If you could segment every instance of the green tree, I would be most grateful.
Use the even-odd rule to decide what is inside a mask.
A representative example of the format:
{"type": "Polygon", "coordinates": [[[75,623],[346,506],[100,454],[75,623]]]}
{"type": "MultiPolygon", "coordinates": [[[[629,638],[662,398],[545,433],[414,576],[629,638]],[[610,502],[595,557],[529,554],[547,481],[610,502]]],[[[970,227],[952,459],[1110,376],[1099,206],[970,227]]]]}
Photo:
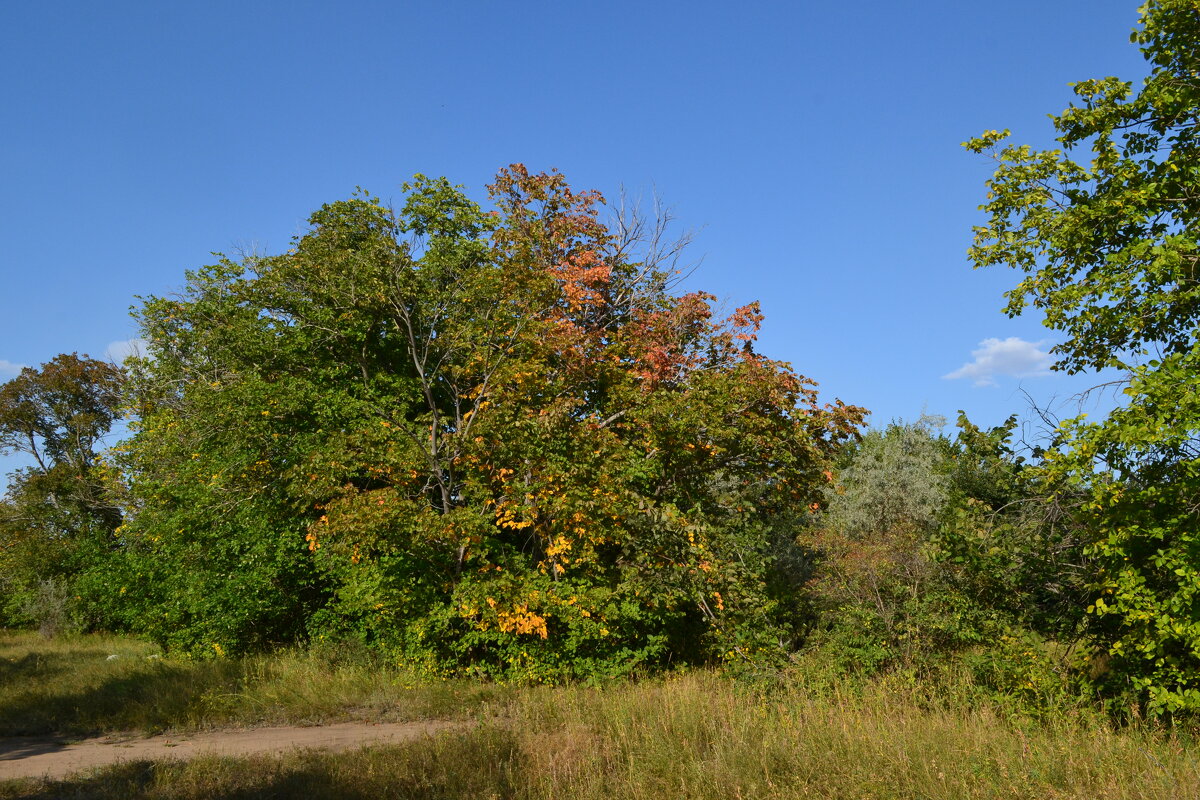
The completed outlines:
{"type": "Polygon", "coordinates": [[[761,317],[755,304],[718,319],[705,294],[672,295],[662,253],[636,224],[611,229],[599,220],[600,195],[572,190],[559,174],[533,174],[514,164],[490,187],[495,209],[486,212],[443,179],[416,178],[398,213],[366,195],[326,205],[286,254],[195,270],[181,298],[148,298],[138,313],[152,356],[133,371],[143,420],[122,459],[136,515],[126,527],[137,602],[129,617],[166,642],[196,652],[228,651],[308,634],[358,635],[432,670],[475,670],[516,679],[608,675],[670,663],[759,658],[788,634],[769,576],[779,521],[817,501],[837,443],[854,436],[863,412],[841,404],[819,405],[811,383],[752,348],[761,317]]]}
{"type": "Polygon", "coordinates": [[[1200,369],[1200,250],[1200,4],[1193,0],[1151,0],[1141,8],[1141,26],[1133,34],[1151,68],[1140,88],[1113,77],[1076,83],[1077,102],[1054,119],[1062,150],[1036,151],[1026,146],[1001,145],[1006,133],[990,132],[966,144],[971,151],[992,153],[1000,165],[989,183],[986,224],[978,228],[970,255],[976,266],[1008,265],[1026,274],[1008,296],[1007,313],[1017,315],[1030,304],[1045,314],[1046,325],[1067,335],[1054,349],[1065,372],[1114,367],[1128,372],[1124,405],[1103,421],[1068,420],[1045,460],[1044,478],[1067,496],[1083,491],[1087,499],[1078,505],[1079,522],[1088,531],[1095,572],[1088,609],[1093,640],[1111,656],[1114,682],[1129,680],[1152,711],[1200,710],[1200,396],[1195,387],[1200,369]]]}
{"type": "Polygon", "coordinates": [[[112,533],[121,523],[121,510],[108,496],[98,450],[119,413],[123,373],[118,367],[77,354],[63,354],[36,369],[27,367],[0,388],[0,452],[25,454],[35,463],[10,475],[8,493],[0,504],[0,572],[7,586],[7,611],[17,619],[40,616],[48,597],[67,596],[79,574],[95,566],[112,547],[112,533]]]}

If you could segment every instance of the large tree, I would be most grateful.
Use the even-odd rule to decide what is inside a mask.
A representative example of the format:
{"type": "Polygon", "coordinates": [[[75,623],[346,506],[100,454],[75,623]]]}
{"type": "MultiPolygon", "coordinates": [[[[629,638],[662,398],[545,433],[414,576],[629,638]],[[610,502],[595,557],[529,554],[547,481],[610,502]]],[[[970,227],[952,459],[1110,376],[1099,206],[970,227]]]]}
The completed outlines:
{"type": "Polygon", "coordinates": [[[1141,24],[1132,37],[1149,61],[1150,73],[1138,87],[1114,77],[1075,84],[1078,101],[1054,119],[1062,149],[1043,151],[1001,143],[1008,133],[990,132],[966,144],[973,151],[991,153],[999,162],[984,208],[990,218],[977,231],[971,257],[977,266],[1008,265],[1026,274],[1008,296],[1008,314],[1019,314],[1030,304],[1044,313],[1046,325],[1067,335],[1054,349],[1060,359],[1056,368],[1069,372],[1114,367],[1126,371],[1125,404],[1099,423],[1078,419],[1065,425],[1060,446],[1047,455],[1046,476],[1070,494],[1084,489],[1088,500],[1079,510],[1079,521],[1090,533],[1097,568],[1090,608],[1094,640],[1112,657],[1112,676],[1130,681],[1153,711],[1200,710],[1200,391],[1200,85],[1200,3],[1195,0],[1151,0],[1141,8],[1141,24]]]}
{"type": "Polygon", "coordinates": [[[138,618],[164,640],[192,650],[221,650],[307,633],[361,635],[432,669],[474,669],[515,678],[613,674],[646,665],[760,657],[788,633],[769,591],[773,539],[785,522],[819,501],[831,453],[860,424],[860,408],[818,404],[812,383],[753,350],[761,315],[754,304],[718,318],[709,294],[672,295],[662,247],[639,240],[646,227],[604,225],[599,194],[573,191],[558,174],[533,174],[514,164],[489,188],[496,207],[486,212],[444,180],[418,177],[399,213],[365,195],[324,206],[286,254],[198,269],[179,298],[149,298],[138,313],[153,359],[141,362],[134,377],[144,419],[124,459],[137,516],[128,527],[141,592],[169,586],[138,618]]]}

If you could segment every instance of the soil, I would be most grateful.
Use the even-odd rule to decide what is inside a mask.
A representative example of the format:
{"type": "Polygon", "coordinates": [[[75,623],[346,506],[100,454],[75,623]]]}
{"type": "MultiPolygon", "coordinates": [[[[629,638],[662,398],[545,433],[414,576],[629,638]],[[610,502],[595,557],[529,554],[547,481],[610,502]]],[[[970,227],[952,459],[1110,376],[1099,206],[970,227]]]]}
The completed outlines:
{"type": "Polygon", "coordinates": [[[74,741],[44,737],[0,737],[0,780],[23,778],[62,778],[72,773],[131,760],[184,759],[201,755],[240,756],[254,754],[278,754],[294,749],[309,748],[336,751],[415,739],[461,724],[447,721],[424,721],[403,723],[370,723],[356,722],[307,727],[269,727],[212,731],[147,737],[114,735],[74,741]]]}

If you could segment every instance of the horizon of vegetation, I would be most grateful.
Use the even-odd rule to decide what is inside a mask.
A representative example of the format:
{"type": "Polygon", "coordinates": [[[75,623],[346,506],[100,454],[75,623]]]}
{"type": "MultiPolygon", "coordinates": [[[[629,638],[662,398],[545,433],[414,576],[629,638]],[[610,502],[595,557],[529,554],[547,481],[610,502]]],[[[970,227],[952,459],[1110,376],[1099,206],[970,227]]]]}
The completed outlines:
{"type": "Polygon", "coordinates": [[[287,252],[221,259],[189,272],[178,296],[140,298],[134,313],[147,351],[119,366],[67,353],[0,385],[0,449],[27,453],[34,465],[14,473],[0,508],[0,625],[136,633],[177,654],[218,660],[324,640],[354,642],[424,677],[479,677],[507,683],[598,683],[698,666],[761,677],[817,655],[847,674],[929,676],[964,668],[978,684],[1035,709],[1060,696],[1084,697],[1113,711],[1171,720],[1200,712],[1200,399],[1200,124],[1200,17],[1195,0],[1150,0],[1133,37],[1152,69],[1140,87],[1113,77],[1075,84],[1076,104],[1054,117],[1061,150],[1036,151],[992,130],[964,145],[996,160],[970,256],[975,266],[1015,269],[1007,314],[1036,310],[1066,339],[1052,350],[1061,371],[1120,369],[1125,400],[1103,420],[1067,419],[1032,447],[1015,442],[1015,420],[984,430],[960,414],[953,437],[933,417],[864,429],[865,409],[819,397],[812,379],[754,349],[764,318],[756,302],[720,315],[709,293],[675,291],[687,239],[633,210],[608,225],[598,218],[599,195],[514,163],[498,172],[487,209],[444,179],[415,175],[399,210],[364,192],[319,208],[287,252]],[[116,420],[127,420],[131,436],[108,450],[99,445],[116,420]]]}

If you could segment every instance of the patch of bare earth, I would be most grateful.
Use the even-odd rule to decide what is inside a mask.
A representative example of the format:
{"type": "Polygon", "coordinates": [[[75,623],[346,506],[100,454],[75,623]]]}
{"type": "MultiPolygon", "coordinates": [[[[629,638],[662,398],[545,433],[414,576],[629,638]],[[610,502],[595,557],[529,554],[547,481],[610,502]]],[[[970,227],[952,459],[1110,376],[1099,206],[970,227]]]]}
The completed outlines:
{"type": "Polygon", "coordinates": [[[62,778],[76,772],[132,760],[184,759],[200,755],[241,756],[255,754],[278,754],[295,749],[312,748],[334,751],[412,740],[463,724],[447,721],[424,721],[400,723],[370,723],[356,722],[307,727],[266,727],[247,729],[205,731],[196,733],[142,737],[113,735],[71,742],[48,737],[0,737],[0,780],[23,778],[62,778]]]}

